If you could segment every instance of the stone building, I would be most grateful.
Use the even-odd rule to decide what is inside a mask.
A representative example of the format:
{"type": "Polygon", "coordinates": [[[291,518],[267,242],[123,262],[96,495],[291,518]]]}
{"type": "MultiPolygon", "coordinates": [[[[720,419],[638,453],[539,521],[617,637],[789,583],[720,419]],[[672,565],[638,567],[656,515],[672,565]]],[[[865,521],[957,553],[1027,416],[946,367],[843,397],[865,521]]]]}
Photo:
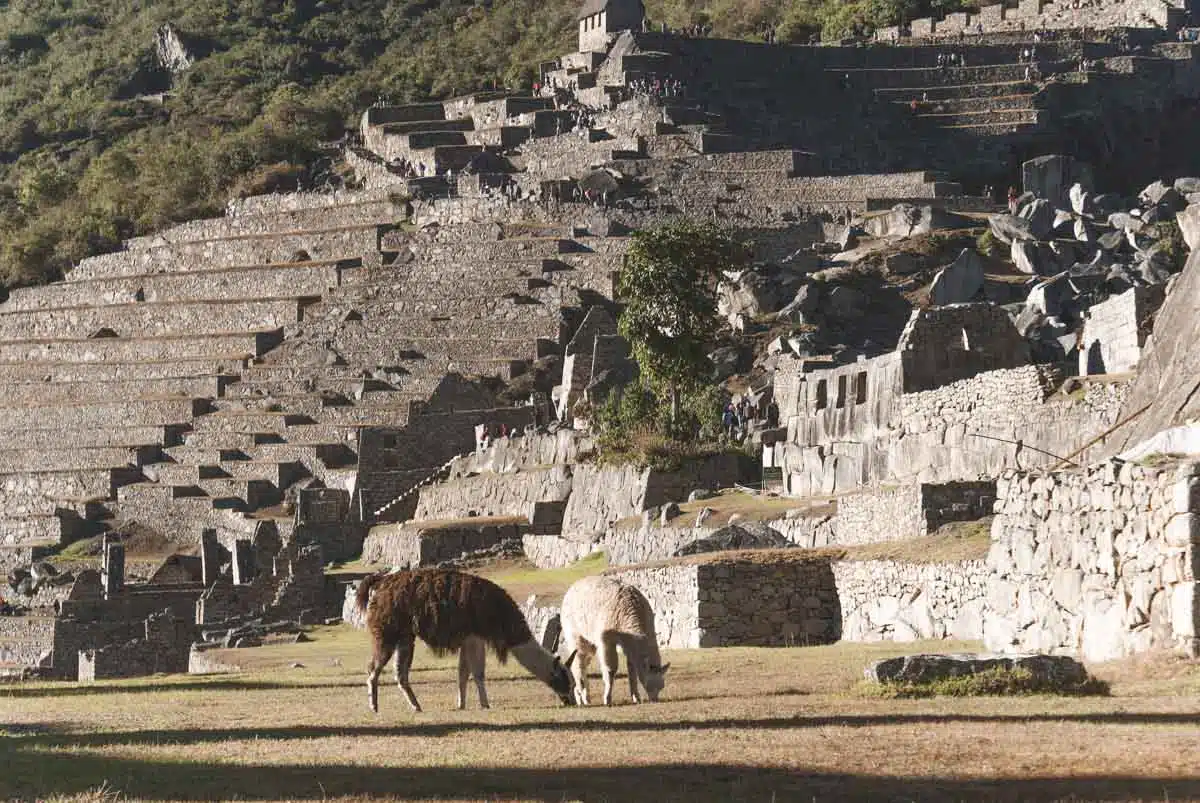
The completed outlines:
{"type": "Polygon", "coordinates": [[[579,40],[579,52],[583,53],[607,50],[612,36],[623,30],[633,30],[638,31],[642,29],[645,10],[642,0],[586,0],[578,12],[579,40]]]}

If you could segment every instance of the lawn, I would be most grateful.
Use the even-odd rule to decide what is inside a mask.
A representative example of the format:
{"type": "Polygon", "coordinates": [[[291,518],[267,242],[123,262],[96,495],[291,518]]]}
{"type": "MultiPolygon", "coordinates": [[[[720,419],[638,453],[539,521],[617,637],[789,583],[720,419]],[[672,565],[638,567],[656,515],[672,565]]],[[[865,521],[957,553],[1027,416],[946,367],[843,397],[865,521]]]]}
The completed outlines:
{"type": "Polygon", "coordinates": [[[659,704],[630,705],[627,687],[618,683],[615,707],[566,708],[515,664],[488,667],[492,709],[454,710],[453,660],[417,655],[413,683],[426,711],[415,716],[390,684],[381,690],[381,714],[369,714],[363,681],[367,647],[364,633],[345,626],[313,629],[309,643],[231,651],[244,672],[201,677],[169,676],[97,684],[37,683],[0,687],[0,799],[338,799],[602,801],[1083,800],[1089,799],[1200,800],[1200,666],[1164,657],[1095,668],[1114,687],[1111,698],[1026,697],[889,700],[862,694],[861,670],[870,660],[920,649],[965,649],[964,644],[866,645],[773,649],[741,648],[667,652],[672,665],[664,698],[659,704]]]}

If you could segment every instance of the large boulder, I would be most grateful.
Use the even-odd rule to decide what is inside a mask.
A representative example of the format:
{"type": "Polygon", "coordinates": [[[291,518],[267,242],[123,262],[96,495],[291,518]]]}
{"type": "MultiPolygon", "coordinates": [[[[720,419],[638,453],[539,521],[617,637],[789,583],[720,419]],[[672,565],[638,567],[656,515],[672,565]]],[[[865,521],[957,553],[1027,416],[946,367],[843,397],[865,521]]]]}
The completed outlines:
{"type": "Polygon", "coordinates": [[[775,311],[778,307],[778,285],[761,274],[751,270],[747,270],[736,274],[736,278],[720,282],[718,286],[717,310],[720,315],[728,320],[731,325],[739,314],[751,319],[766,313],[775,311]]]}
{"type": "Polygon", "coordinates": [[[1028,230],[1034,239],[1043,240],[1049,236],[1055,225],[1055,208],[1049,201],[1038,198],[1031,201],[1020,209],[1018,216],[1028,222],[1028,230]]]}
{"type": "Polygon", "coordinates": [[[934,304],[940,306],[971,301],[984,285],[984,269],[979,256],[971,248],[964,248],[954,262],[944,268],[936,275],[930,288],[930,301],[934,304]]]}
{"type": "Polygon", "coordinates": [[[708,536],[691,542],[677,549],[674,553],[675,557],[712,552],[745,549],[768,549],[792,547],[796,546],[777,531],[761,522],[743,520],[718,529],[708,536]]]}
{"type": "Polygon", "coordinates": [[[840,285],[833,288],[828,295],[828,302],[825,308],[828,314],[835,319],[845,321],[856,320],[866,314],[867,299],[861,291],[846,285],[840,285]]]}
{"type": "Polygon", "coordinates": [[[805,284],[799,288],[791,301],[778,311],[776,316],[777,320],[787,320],[797,323],[807,323],[807,317],[812,315],[816,311],[819,300],[819,290],[811,284],[805,284]]]}
{"type": "Polygon", "coordinates": [[[974,224],[971,220],[960,215],[926,205],[922,206],[906,203],[894,205],[890,210],[867,219],[864,224],[867,233],[875,237],[901,238],[928,233],[937,229],[964,228],[974,224]]]}
{"type": "Polygon", "coordinates": [[[1037,243],[1023,240],[1014,240],[1011,245],[1010,256],[1011,260],[1017,269],[1023,273],[1034,275],[1038,275],[1038,261],[1039,257],[1037,243]]]}
{"type": "Polygon", "coordinates": [[[1195,251],[1200,243],[1200,204],[1192,204],[1176,214],[1176,219],[1183,237],[1190,250],[1195,251]]]}
{"type": "Polygon", "coordinates": [[[1200,192],[1200,178],[1192,177],[1180,177],[1175,180],[1173,184],[1174,188],[1185,197],[1190,194],[1200,192]]]}
{"type": "Polygon", "coordinates": [[[1022,163],[1022,181],[1024,191],[1046,200],[1055,206],[1064,207],[1069,203],[1068,190],[1075,183],[1079,183],[1087,187],[1092,185],[1090,168],[1085,164],[1065,155],[1046,155],[1022,163]]]}
{"type": "Polygon", "coordinates": [[[864,672],[866,679],[877,682],[924,684],[1000,670],[1022,670],[1029,673],[1033,682],[1048,690],[1058,688],[1066,690],[1080,687],[1089,682],[1089,676],[1083,665],[1077,660],[1068,656],[1057,656],[1038,654],[995,655],[983,654],[917,654],[881,660],[870,665],[864,672]]]}
{"type": "Polygon", "coordinates": [[[1164,206],[1174,210],[1185,204],[1182,193],[1173,186],[1168,185],[1160,180],[1149,184],[1139,195],[1139,199],[1145,206],[1164,206]]]}
{"type": "Polygon", "coordinates": [[[1015,241],[1030,241],[1035,239],[1031,232],[1028,219],[1005,213],[989,215],[989,228],[994,237],[1007,244],[1011,244],[1015,241]]]}
{"type": "Polygon", "coordinates": [[[1072,211],[1077,215],[1082,215],[1090,213],[1092,207],[1091,194],[1086,192],[1081,184],[1077,182],[1071,186],[1068,194],[1072,211]]]}

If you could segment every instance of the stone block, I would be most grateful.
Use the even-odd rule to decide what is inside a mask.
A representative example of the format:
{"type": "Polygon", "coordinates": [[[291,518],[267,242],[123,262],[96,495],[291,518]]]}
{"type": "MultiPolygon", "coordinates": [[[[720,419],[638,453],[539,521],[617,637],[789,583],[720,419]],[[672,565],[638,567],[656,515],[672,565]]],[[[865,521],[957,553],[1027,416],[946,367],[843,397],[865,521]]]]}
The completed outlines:
{"type": "Polygon", "coordinates": [[[866,668],[863,673],[867,680],[883,683],[908,683],[925,684],[953,678],[970,676],[990,671],[1022,669],[1031,673],[1036,681],[1048,688],[1075,688],[1088,680],[1087,671],[1079,661],[1067,656],[1029,654],[1007,655],[969,654],[916,654],[878,661],[866,668]]]}
{"type": "Polygon", "coordinates": [[[910,32],[913,37],[928,37],[934,35],[936,28],[936,24],[933,18],[915,18],[910,24],[910,32]]]}
{"type": "Polygon", "coordinates": [[[1164,531],[1164,540],[1167,545],[1173,547],[1200,547],[1200,517],[1192,513],[1176,513],[1169,521],[1164,531]]]}

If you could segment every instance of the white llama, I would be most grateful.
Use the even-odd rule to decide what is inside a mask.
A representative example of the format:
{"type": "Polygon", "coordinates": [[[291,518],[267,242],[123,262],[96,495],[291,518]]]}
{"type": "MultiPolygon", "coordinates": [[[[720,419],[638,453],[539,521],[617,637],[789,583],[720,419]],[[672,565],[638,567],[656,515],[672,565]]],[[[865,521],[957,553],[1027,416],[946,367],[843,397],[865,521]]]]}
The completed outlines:
{"type": "Polygon", "coordinates": [[[577,651],[572,670],[575,682],[576,701],[583,706],[588,704],[587,667],[591,657],[598,654],[604,682],[604,705],[612,705],[613,682],[618,668],[617,647],[626,655],[632,700],[640,703],[639,679],[650,701],[656,701],[665,684],[664,674],[670,666],[662,664],[655,632],[653,610],[644,595],[635,587],[610,576],[594,576],[581,579],[572,585],[565,594],[561,610],[562,642],[564,649],[577,651]]]}

